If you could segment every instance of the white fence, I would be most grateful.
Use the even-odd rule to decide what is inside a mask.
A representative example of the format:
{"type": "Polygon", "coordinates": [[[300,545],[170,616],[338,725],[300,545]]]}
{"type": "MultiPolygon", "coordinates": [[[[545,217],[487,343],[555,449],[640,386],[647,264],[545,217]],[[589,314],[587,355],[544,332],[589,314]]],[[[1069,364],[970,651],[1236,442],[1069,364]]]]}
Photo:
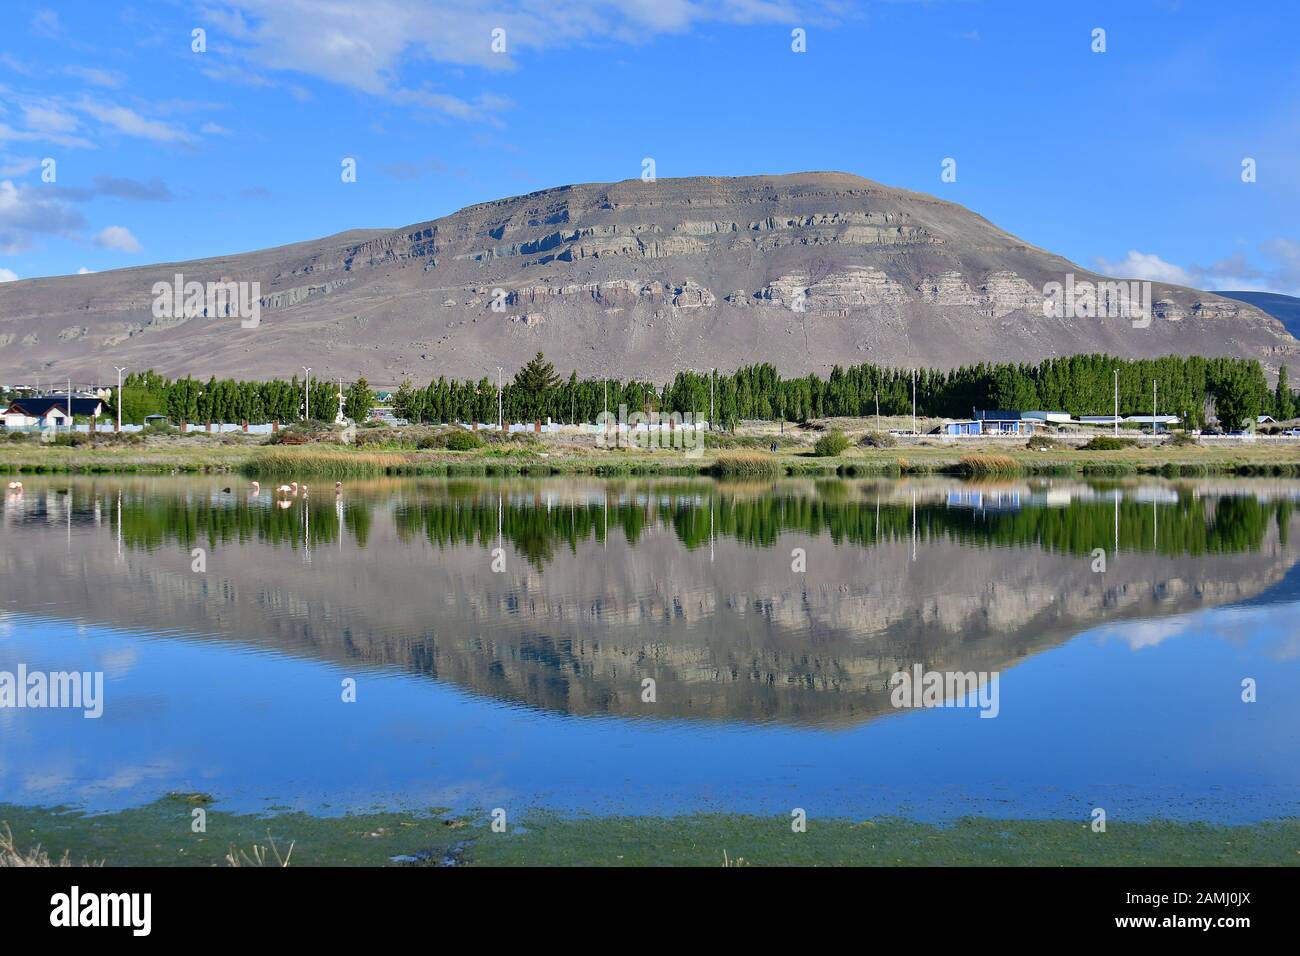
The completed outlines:
{"type": "MultiPolygon", "coordinates": [[[[607,429],[602,425],[584,422],[573,424],[547,421],[539,424],[535,422],[521,423],[508,423],[508,433],[599,434],[607,431],[611,433],[617,431],[624,434],[631,432],[708,431],[708,422],[674,422],[671,426],[666,422],[658,422],[652,423],[640,422],[633,427],[626,423],[611,423],[607,429]]],[[[497,423],[477,423],[477,431],[500,431],[497,423]]],[[[457,422],[453,424],[468,430],[474,430],[475,426],[471,423],[457,422]]]]}
{"type": "MultiPolygon", "coordinates": [[[[240,424],[223,424],[213,423],[210,429],[204,424],[188,423],[183,431],[187,434],[209,432],[213,434],[224,433],[244,433],[244,427],[240,424]]],[[[49,430],[56,434],[66,433],[73,430],[85,435],[91,433],[91,425],[82,423],[71,427],[66,426],[50,427],[49,430]]],[[[274,425],[267,423],[247,426],[247,434],[271,435],[274,425]]],[[[47,430],[44,426],[11,426],[4,430],[12,432],[18,431],[36,433],[41,433],[47,430]]],[[[115,431],[115,423],[100,421],[95,429],[96,434],[111,433],[115,431]]],[[[120,431],[126,433],[138,433],[145,430],[146,426],[124,423],[120,431]]]]}

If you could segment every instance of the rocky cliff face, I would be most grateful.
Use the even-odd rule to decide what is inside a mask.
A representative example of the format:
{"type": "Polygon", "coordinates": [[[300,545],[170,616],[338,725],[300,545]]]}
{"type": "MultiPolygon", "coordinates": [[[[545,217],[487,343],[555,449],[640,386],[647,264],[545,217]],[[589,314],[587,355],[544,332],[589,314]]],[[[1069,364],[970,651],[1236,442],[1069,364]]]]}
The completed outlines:
{"type": "Polygon", "coordinates": [[[1053,254],[1034,248],[960,206],[837,172],[783,176],[702,178],[569,186],[473,206],[450,216],[392,231],[371,230],[231,257],[0,285],[0,379],[41,377],[108,380],[112,364],[199,375],[272,376],[307,362],[327,378],[363,375],[379,385],[446,374],[473,377],[518,365],[540,348],[563,370],[664,380],[681,368],[725,368],[766,359],[791,375],[859,362],[945,367],[982,360],[1036,360],[1053,355],[1102,351],[1138,358],[1176,352],[1254,357],[1272,371],[1300,348],[1279,322],[1248,304],[1176,286],[1154,285],[1151,325],[1136,329],[1128,318],[1045,318],[1042,309],[1046,284],[1105,280],[1053,254]],[[260,282],[261,325],[244,330],[234,318],[154,316],[152,285],[180,273],[188,281],[260,282]]]}

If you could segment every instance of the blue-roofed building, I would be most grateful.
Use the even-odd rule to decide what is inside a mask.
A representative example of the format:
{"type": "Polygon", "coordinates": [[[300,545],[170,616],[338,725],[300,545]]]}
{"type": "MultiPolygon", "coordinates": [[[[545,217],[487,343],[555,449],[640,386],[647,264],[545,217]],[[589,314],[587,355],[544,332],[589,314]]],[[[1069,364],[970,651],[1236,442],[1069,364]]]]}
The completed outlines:
{"type": "Polygon", "coordinates": [[[82,396],[53,395],[18,399],[10,403],[4,413],[3,420],[5,427],[12,429],[25,428],[66,427],[70,425],[69,411],[73,417],[97,418],[104,413],[104,404],[98,397],[82,396]]]}
{"type": "Polygon", "coordinates": [[[1018,411],[1002,410],[977,410],[974,417],[981,429],[979,434],[988,435],[1031,435],[1038,429],[1044,428],[1046,424],[1044,418],[1030,417],[1018,411]]]}

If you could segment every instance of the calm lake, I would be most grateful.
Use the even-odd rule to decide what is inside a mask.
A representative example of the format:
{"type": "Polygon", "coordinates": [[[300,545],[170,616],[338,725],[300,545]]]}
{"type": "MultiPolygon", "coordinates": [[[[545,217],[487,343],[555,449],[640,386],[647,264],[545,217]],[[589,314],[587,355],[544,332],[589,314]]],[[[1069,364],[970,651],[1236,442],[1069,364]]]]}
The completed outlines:
{"type": "Polygon", "coordinates": [[[80,709],[0,708],[0,802],[107,810],[147,803],[171,791],[206,791],[227,810],[504,807],[578,813],[728,811],[946,819],[965,814],[1085,819],[1099,805],[1114,819],[1166,818],[1242,822],[1300,814],[1300,483],[1278,480],[1088,483],[1066,479],[970,484],[938,480],[721,484],[706,480],[399,480],[313,485],[309,498],[253,495],[242,478],[26,478],[22,494],[6,493],[0,527],[0,672],[103,672],[103,717],[87,720],[80,709]],[[921,671],[997,674],[996,718],[974,706],[894,707],[890,676],[921,671]]]}

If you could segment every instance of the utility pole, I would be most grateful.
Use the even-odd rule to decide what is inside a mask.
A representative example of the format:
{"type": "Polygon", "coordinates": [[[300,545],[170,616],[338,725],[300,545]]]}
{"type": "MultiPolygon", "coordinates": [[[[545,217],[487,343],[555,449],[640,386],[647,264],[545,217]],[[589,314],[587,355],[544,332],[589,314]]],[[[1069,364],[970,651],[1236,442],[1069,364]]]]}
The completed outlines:
{"type": "Polygon", "coordinates": [[[67,387],[67,402],[68,424],[70,431],[74,430],[74,422],[72,410],[72,393],[70,377],[69,376],[67,387]]]}
{"type": "Polygon", "coordinates": [[[123,386],[122,381],[122,374],[126,369],[126,367],[114,367],[118,375],[118,388],[115,397],[116,413],[116,432],[120,433],[121,429],[122,401],[123,403],[122,390],[123,386]]]}
{"type": "Polygon", "coordinates": [[[1157,399],[1157,381],[1153,378],[1153,399],[1152,434],[1155,435],[1157,431],[1158,427],[1156,419],[1157,399]]]}
{"type": "Polygon", "coordinates": [[[310,420],[310,367],[302,367],[305,373],[304,396],[304,420],[310,420]]]}
{"type": "Polygon", "coordinates": [[[881,428],[879,404],[879,394],[877,389],[875,393],[875,403],[877,423],[877,431],[879,432],[881,428]]]}
{"type": "Polygon", "coordinates": [[[497,381],[498,427],[499,432],[503,430],[503,419],[502,390],[501,379],[503,370],[501,366],[496,366],[498,374],[497,381]]]}
{"type": "Polygon", "coordinates": [[[916,417],[916,370],[912,369],[912,434],[917,435],[916,417]]]}

